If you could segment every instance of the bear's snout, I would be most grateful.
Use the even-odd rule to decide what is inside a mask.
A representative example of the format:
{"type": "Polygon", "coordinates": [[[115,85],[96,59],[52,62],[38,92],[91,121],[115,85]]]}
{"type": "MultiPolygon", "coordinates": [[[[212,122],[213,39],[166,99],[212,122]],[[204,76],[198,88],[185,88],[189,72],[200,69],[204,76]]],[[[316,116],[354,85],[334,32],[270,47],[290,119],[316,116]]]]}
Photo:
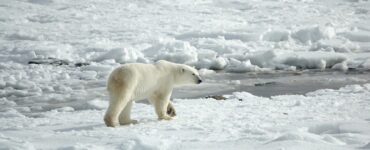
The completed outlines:
{"type": "Polygon", "coordinates": [[[198,84],[199,84],[203,81],[201,79],[198,79],[198,84]]]}

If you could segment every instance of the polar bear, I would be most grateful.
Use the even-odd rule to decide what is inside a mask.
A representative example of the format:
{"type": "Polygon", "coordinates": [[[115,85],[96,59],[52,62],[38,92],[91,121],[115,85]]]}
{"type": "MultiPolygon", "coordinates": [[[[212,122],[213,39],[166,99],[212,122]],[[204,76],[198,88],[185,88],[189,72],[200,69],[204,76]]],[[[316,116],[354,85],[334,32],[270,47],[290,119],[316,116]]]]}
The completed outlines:
{"type": "Polygon", "coordinates": [[[174,115],[174,109],[170,101],[171,94],[174,87],[190,84],[200,84],[202,81],[200,76],[197,70],[189,66],[182,64],[178,64],[170,62],[164,60],[161,60],[153,64],[132,63],[123,65],[115,69],[110,75],[108,81],[107,88],[110,98],[109,106],[104,117],[105,124],[109,127],[116,127],[120,125],[133,124],[138,122],[130,118],[130,114],[133,101],[148,99],[149,101],[154,107],[159,120],[171,120],[174,115]],[[172,115],[166,114],[171,113],[172,115]]]}

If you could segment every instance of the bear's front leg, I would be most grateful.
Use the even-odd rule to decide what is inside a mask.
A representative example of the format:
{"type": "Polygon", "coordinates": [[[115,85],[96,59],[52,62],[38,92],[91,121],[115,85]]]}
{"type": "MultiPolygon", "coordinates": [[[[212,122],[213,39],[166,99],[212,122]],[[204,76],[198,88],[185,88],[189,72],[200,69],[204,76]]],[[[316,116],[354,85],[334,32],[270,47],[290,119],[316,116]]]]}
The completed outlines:
{"type": "Polygon", "coordinates": [[[166,93],[157,93],[152,96],[149,98],[153,105],[154,105],[155,109],[157,115],[159,120],[170,120],[173,118],[167,114],[167,108],[170,101],[170,97],[172,92],[173,91],[166,93]]]}
{"type": "Polygon", "coordinates": [[[128,90],[126,90],[121,88],[117,88],[113,90],[109,90],[110,98],[109,106],[105,114],[104,121],[107,127],[116,127],[120,125],[120,123],[119,118],[121,113],[129,102],[130,102],[131,94],[132,93],[128,90]]]}
{"type": "Polygon", "coordinates": [[[176,115],[176,111],[174,107],[175,106],[173,106],[171,101],[169,101],[167,108],[167,114],[172,117],[175,117],[176,115]]]}

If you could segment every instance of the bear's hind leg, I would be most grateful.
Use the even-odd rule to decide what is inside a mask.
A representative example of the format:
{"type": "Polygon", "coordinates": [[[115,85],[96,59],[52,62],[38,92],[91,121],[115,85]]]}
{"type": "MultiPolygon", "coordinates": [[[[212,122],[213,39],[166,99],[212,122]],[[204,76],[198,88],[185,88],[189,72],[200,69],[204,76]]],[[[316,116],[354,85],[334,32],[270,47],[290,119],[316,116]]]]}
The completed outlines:
{"type": "Polygon", "coordinates": [[[126,107],[127,103],[130,101],[131,95],[129,91],[128,90],[116,89],[114,90],[118,90],[116,92],[112,91],[109,91],[110,95],[110,99],[109,106],[106,113],[104,118],[105,124],[109,127],[116,127],[120,125],[119,120],[119,115],[120,115],[122,110],[126,107]],[[122,91],[119,91],[120,90],[122,91]]]}
{"type": "Polygon", "coordinates": [[[135,124],[139,121],[135,120],[132,120],[130,116],[133,103],[132,99],[130,102],[128,102],[124,109],[121,112],[119,118],[119,122],[121,125],[134,124],[135,124]]]}

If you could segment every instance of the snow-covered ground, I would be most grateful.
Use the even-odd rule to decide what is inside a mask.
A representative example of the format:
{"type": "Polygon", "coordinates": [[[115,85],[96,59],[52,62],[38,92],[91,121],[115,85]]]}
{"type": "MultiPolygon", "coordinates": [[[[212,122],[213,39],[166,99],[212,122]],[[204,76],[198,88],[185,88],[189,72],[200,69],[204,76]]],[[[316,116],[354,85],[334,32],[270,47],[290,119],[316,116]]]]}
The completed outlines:
{"type": "Polygon", "coordinates": [[[230,149],[370,149],[370,87],[369,83],[370,57],[370,1],[364,0],[150,0],[0,0],[0,149],[230,149]],[[187,87],[176,90],[174,102],[178,115],[176,119],[171,121],[157,121],[152,106],[142,103],[135,103],[133,115],[140,123],[136,125],[117,128],[108,128],[103,125],[102,116],[107,106],[106,79],[111,70],[123,63],[134,62],[152,63],[160,59],[164,59],[197,67],[207,80],[198,87],[187,87]],[[219,101],[203,98],[208,94],[218,95],[227,94],[227,99],[219,101]],[[322,89],[320,88],[334,88],[339,90],[322,89]]]}
{"type": "MultiPolygon", "coordinates": [[[[90,109],[77,111],[70,107],[65,107],[27,116],[15,110],[0,113],[0,148],[23,149],[161,149],[299,149],[370,149],[370,84],[347,86],[338,90],[324,89],[302,95],[283,95],[270,98],[257,97],[247,92],[235,92],[225,100],[203,99],[175,99],[174,104],[178,112],[177,118],[171,121],[157,121],[152,105],[136,103],[133,110],[133,118],[138,119],[140,123],[135,125],[112,128],[107,128],[102,121],[105,105],[100,109],[90,109]]],[[[5,105],[12,105],[12,102],[5,101],[5,105]]]]}

